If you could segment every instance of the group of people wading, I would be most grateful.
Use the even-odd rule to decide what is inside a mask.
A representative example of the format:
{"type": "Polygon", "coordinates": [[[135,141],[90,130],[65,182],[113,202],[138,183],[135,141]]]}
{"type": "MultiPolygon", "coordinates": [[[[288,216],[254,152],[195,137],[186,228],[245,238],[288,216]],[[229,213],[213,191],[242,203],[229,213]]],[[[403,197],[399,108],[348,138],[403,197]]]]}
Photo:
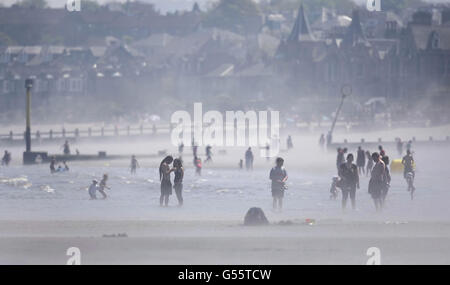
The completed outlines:
{"type": "MultiPolygon", "coordinates": [[[[349,153],[344,161],[344,157],[347,152],[347,148],[337,148],[337,163],[338,177],[333,178],[331,189],[331,198],[337,199],[337,188],[340,188],[342,192],[342,207],[345,211],[347,205],[348,197],[350,197],[352,208],[356,210],[356,190],[360,188],[360,175],[365,174],[370,177],[368,188],[368,192],[371,196],[374,202],[375,207],[377,211],[381,211],[384,207],[386,198],[390,187],[391,177],[389,167],[389,158],[381,145],[379,145],[379,152],[373,152],[371,155],[369,151],[364,152],[361,147],[358,147],[356,164],[353,163],[354,159],[353,154],[349,153]],[[365,161],[367,157],[367,166],[365,161]]],[[[404,169],[404,177],[407,181],[408,185],[408,191],[414,191],[414,187],[410,178],[415,176],[413,167],[414,161],[410,149],[408,149],[406,155],[403,157],[402,162],[404,169]]]]}

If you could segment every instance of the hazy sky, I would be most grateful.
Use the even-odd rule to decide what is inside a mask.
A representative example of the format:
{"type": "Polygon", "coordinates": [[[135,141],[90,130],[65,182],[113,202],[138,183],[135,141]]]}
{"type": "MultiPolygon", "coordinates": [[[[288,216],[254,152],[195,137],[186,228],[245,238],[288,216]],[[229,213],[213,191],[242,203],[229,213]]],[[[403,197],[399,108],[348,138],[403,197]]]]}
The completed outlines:
{"type": "MultiPolygon", "coordinates": [[[[164,13],[167,11],[191,9],[194,3],[197,2],[203,7],[208,3],[212,1],[218,1],[216,0],[139,0],[145,2],[154,3],[157,9],[164,13]]],[[[62,7],[68,0],[46,0],[53,7],[62,7]]],[[[0,0],[0,3],[7,5],[17,2],[19,0],[0,0]]],[[[450,3],[450,0],[423,0],[426,2],[441,2],[450,3]]],[[[100,3],[111,2],[112,0],[95,0],[100,3]]],[[[363,3],[367,0],[352,0],[358,3],[363,3]]],[[[116,2],[124,2],[127,0],[114,0],[116,2]]]]}

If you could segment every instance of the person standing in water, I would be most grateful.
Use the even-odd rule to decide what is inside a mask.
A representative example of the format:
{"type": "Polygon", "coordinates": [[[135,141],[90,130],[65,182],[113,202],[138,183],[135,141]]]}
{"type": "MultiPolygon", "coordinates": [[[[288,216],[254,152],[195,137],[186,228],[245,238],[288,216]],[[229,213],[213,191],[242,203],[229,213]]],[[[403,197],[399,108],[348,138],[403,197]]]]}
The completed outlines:
{"type": "Polygon", "coordinates": [[[411,153],[412,144],[412,140],[409,140],[406,146],[407,151],[410,151],[411,153]]]}
{"type": "Polygon", "coordinates": [[[11,153],[9,153],[6,149],[4,152],[4,155],[2,159],[2,165],[8,166],[11,160],[11,153]]]}
{"type": "Polygon", "coordinates": [[[161,161],[159,169],[159,175],[161,183],[161,187],[160,206],[162,207],[164,203],[165,208],[166,206],[167,208],[169,201],[169,197],[172,193],[172,184],[170,178],[170,165],[173,161],[173,157],[171,156],[167,156],[161,161]]]}
{"type": "Polygon", "coordinates": [[[173,169],[172,167],[171,172],[173,171],[175,176],[174,179],[174,184],[173,189],[174,187],[175,191],[178,201],[179,206],[183,206],[183,199],[182,194],[183,186],[182,181],[183,183],[184,171],[181,159],[175,159],[173,162],[173,169]]]}
{"type": "Polygon", "coordinates": [[[266,161],[269,161],[270,159],[270,147],[269,143],[266,143],[265,149],[266,151],[266,161]]]}
{"type": "Polygon", "coordinates": [[[193,162],[194,166],[196,170],[196,175],[197,175],[201,176],[202,164],[202,162],[200,158],[196,156],[195,155],[193,162]]]}
{"type": "Polygon", "coordinates": [[[253,161],[254,157],[252,152],[251,147],[249,147],[246,152],[245,155],[245,159],[246,169],[249,170],[253,170],[253,161]]]}
{"type": "Polygon", "coordinates": [[[397,138],[397,150],[399,155],[401,156],[403,152],[403,143],[401,139],[402,138],[397,138]]]}
{"type": "Polygon", "coordinates": [[[358,171],[359,175],[364,174],[365,174],[365,168],[366,162],[365,164],[366,158],[366,156],[364,150],[363,151],[360,145],[358,148],[357,154],[357,158],[356,162],[358,169],[358,171]]]}
{"type": "Polygon", "coordinates": [[[373,167],[374,162],[371,155],[369,151],[366,151],[367,164],[366,169],[366,176],[369,176],[369,173],[370,175],[373,167]]]}
{"type": "Polygon", "coordinates": [[[66,155],[70,155],[70,146],[68,140],[66,140],[62,147],[63,149],[63,154],[66,155]]]}
{"type": "Polygon", "coordinates": [[[109,189],[111,188],[106,185],[108,179],[108,175],[106,174],[104,174],[102,180],[100,182],[98,190],[102,195],[103,197],[103,199],[106,199],[107,197],[107,193],[106,195],[105,189],[109,189]]]}
{"type": "Polygon", "coordinates": [[[96,194],[97,189],[98,191],[98,184],[97,180],[93,180],[91,185],[89,187],[88,192],[90,196],[91,201],[92,200],[96,200],[97,199],[96,194]]]}
{"type": "Polygon", "coordinates": [[[326,146],[327,148],[331,146],[332,140],[332,135],[331,131],[328,131],[326,138],[326,146]]]}
{"type": "Polygon", "coordinates": [[[62,169],[65,171],[69,171],[70,170],[68,166],[66,161],[63,161],[64,168],[62,169]]]}
{"type": "Polygon", "coordinates": [[[382,208],[382,192],[385,185],[385,176],[386,178],[385,169],[385,165],[381,158],[380,154],[376,152],[372,154],[372,158],[375,164],[372,170],[368,190],[369,194],[371,195],[375,205],[376,211],[380,211],[382,208]]]}
{"type": "Polygon", "coordinates": [[[207,157],[205,161],[206,162],[212,161],[212,150],[211,152],[212,147],[209,145],[207,145],[205,151],[207,157]]]}
{"type": "Polygon", "coordinates": [[[195,157],[197,156],[198,146],[197,147],[196,143],[194,139],[192,139],[192,146],[193,156],[195,157]]]}
{"type": "Polygon", "coordinates": [[[184,144],[185,143],[181,142],[178,147],[178,152],[180,157],[182,157],[184,149],[184,144]]]}
{"type": "Polygon", "coordinates": [[[379,151],[379,155],[382,157],[386,155],[386,154],[385,150],[384,150],[382,145],[379,145],[378,147],[379,151]]]}
{"type": "Polygon", "coordinates": [[[325,148],[325,135],[322,133],[319,140],[319,146],[323,151],[325,148]]]}
{"type": "Polygon", "coordinates": [[[344,156],[347,151],[347,148],[342,149],[340,148],[337,149],[337,154],[336,163],[337,171],[339,172],[340,167],[344,162],[345,164],[345,156],[344,156]]]}
{"type": "Polygon", "coordinates": [[[356,189],[359,189],[359,178],[357,165],[353,164],[354,158],[353,154],[347,154],[347,161],[340,166],[338,175],[342,179],[340,184],[342,193],[342,209],[345,211],[348,198],[349,195],[350,197],[353,211],[356,209],[356,189]]]}
{"type": "Polygon", "coordinates": [[[56,172],[56,158],[53,156],[50,163],[50,170],[52,174],[56,172]]]}
{"type": "Polygon", "coordinates": [[[383,186],[382,193],[382,206],[384,207],[385,202],[390,186],[391,181],[391,177],[390,173],[389,166],[390,161],[388,156],[383,156],[382,159],[385,165],[385,182],[383,186]]]}
{"type": "Polygon", "coordinates": [[[137,167],[138,169],[140,166],[135,156],[136,155],[132,155],[131,159],[131,163],[130,167],[131,171],[131,174],[136,174],[137,167]]]}
{"type": "MultiPolygon", "coordinates": [[[[411,173],[412,175],[412,181],[413,181],[415,177],[414,164],[414,160],[410,150],[407,150],[407,152],[405,156],[403,157],[402,162],[402,163],[404,167],[404,178],[408,181],[409,178],[410,180],[410,177],[408,177],[408,173],[411,173]]],[[[408,184],[408,190],[409,192],[411,187],[414,192],[415,188],[415,187],[411,185],[408,184]]]]}
{"type": "Polygon", "coordinates": [[[273,209],[277,209],[282,210],[282,201],[284,196],[284,192],[286,188],[286,182],[288,178],[287,172],[283,166],[284,162],[283,158],[279,157],[276,160],[276,166],[271,169],[269,177],[272,182],[271,189],[272,189],[273,205],[273,209]]]}
{"type": "Polygon", "coordinates": [[[336,176],[332,178],[332,183],[330,189],[330,200],[336,200],[338,196],[338,187],[340,187],[340,178],[337,176],[336,176]]]}
{"type": "Polygon", "coordinates": [[[291,135],[288,135],[287,142],[287,149],[289,150],[293,148],[293,144],[291,135]]]}

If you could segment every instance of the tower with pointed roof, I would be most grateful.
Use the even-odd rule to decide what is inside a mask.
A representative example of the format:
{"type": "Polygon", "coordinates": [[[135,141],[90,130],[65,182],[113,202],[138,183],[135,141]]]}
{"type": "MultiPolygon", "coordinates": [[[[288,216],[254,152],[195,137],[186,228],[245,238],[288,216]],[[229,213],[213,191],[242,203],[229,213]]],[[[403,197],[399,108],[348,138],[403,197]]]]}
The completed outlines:
{"type": "Polygon", "coordinates": [[[359,13],[357,9],[355,9],[352,13],[352,21],[345,34],[343,40],[343,45],[346,47],[354,47],[361,44],[367,46],[369,45],[369,43],[363,32],[360,20],[359,13]]]}
{"type": "Polygon", "coordinates": [[[307,46],[316,41],[310,29],[309,22],[304,9],[303,4],[301,4],[298,10],[297,16],[295,20],[294,25],[288,38],[281,41],[276,54],[277,58],[289,60],[298,55],[300,50],[305,47],[304,43],[308,43],[307,46]]]}
{"type": "Polygon", "coordinates": [[[298,11],[294,26],[287,40],[289,42],[297,42],[303,40],[314,40],[314,37],[311,32],[308,19],[305,14],[305,10],[304,9],[303,4],[301,4],[298,11]]]}

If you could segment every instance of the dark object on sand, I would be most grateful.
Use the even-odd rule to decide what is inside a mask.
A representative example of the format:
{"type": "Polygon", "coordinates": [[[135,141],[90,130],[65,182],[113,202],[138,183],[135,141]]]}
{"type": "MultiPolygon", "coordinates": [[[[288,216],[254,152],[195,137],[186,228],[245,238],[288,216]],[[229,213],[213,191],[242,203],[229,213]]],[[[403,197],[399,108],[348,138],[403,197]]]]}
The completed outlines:
{"type": "Polygon", "coordinates": [[[250,208],[247,213],[244,220],[244,225],[248,226],[259,225],[265,225],[269,224],[269,223],[262,209],[261,208],[253,207],[254,208],[250,208]]]}
{"type": "Polygon", "coordinates": [[[290,220],[283,221],[283,220],[279,222],[278,221],[278,225],[295,225],[293,224],[295,223],[290,220]]]}
{"type": "Polygon", "coordinates": [[[103,234],[102,237],[105,238],[126,238],[129,236],[125,233],[119,233],[117,234],[103,234]]]}

